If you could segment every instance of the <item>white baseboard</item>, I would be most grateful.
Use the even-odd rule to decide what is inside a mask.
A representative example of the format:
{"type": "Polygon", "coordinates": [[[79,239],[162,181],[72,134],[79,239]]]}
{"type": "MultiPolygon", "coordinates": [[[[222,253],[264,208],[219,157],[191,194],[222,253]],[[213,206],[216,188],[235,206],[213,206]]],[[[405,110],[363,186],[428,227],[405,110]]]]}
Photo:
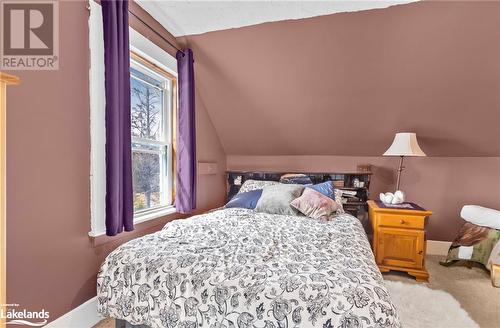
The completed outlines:
{"type": "Polygon", "coordinates": [[[97,297],[94,297],[71,311],[51,322],[44,327],[48,328],[91,328],[103,319],[97,312],[97,297]]]}
{"type": "Polygon", "coordinates": [[[451,246],[451,242],[442,241],[428,240],[427,241],[427,254],[430,255],[437,255],[446,256],[448,252],[449,247],[451,246]]]}

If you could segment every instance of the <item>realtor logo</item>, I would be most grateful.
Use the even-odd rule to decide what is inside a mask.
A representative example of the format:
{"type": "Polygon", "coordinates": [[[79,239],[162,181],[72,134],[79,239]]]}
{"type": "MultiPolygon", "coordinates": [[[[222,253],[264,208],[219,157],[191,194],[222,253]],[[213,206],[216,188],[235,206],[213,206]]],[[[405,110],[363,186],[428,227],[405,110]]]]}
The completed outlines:
{"type": "Polygon", "coordinates": [[[9,70],[53,70],[58,69],[59,54],[58,33],[58,22],[59,18],[58,3],[55,1],[38,1],[34,2],[18,1],[1,1],[1,52],[0,69],[9,70]]]}
{"type": "Polygon", "coordinates": [[[6,325],[25,325],[35,327],[40,327],[46,325],[50,316],[49,312],[44,309],[37,311],[26,310],[21,308],[19,304],[0,304],[0,318],[4,321],[6,325]]]}

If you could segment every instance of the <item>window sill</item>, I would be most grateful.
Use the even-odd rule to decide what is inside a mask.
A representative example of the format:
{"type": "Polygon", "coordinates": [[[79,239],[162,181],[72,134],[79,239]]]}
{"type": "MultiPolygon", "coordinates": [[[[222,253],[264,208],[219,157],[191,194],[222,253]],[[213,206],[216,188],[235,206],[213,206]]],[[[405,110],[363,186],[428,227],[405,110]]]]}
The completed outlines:
{"type": "Polygon", "coordinates": [[[154,211],[148,212],[135,216],[134,217],[134,224],[137,224],[145,222],[154,219],[165,216],[167,215],[176,213],[176,208],[172,205],[165,207],[154,211]]]}
{"type": "Polygon", "coordinates": [[[93,247],[101,246],[110,242],[128,240],[138,237],[142,235],[156,231],[158,225],[163,225],[172,220],[185,217],[185,215],[177,213],[174,206],[168,206],[152,213],[146,213],[140,216],[136,216],[134,219],[134,223],[135,227],[134,231],[127,232],[125,231],[115,236],[107,236],[105,231],[99,232],[89,232],[88,234],[92,243],[93,247]],[[157,218],[158,222],[154,222],[157,218]]]}

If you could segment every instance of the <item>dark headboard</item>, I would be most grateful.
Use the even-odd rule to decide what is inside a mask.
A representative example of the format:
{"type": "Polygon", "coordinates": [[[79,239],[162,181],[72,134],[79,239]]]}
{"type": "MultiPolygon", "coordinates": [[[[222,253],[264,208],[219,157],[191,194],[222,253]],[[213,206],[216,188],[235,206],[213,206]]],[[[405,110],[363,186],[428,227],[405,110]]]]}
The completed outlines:
{"type": "Polygon", "coordinates": [[[371,172],[339,172],[319,173],[297,172],[277,172],[255,171],[227,171],[228,193],[228,200],[230,200],[239,190],[241,186],[245,181],[250,179],[255,180],[279,181],[282,175],[291,173],[307,175],[311,180],[315,184],[328,181],[343,181],[344,187],[338,187],[339,189],[364,190],[364,195],[359,195],[363,198],[367,199],[371,172]],[[356,178],[364,183],[364,188],[354,188],[353,182],[356,178]]]}

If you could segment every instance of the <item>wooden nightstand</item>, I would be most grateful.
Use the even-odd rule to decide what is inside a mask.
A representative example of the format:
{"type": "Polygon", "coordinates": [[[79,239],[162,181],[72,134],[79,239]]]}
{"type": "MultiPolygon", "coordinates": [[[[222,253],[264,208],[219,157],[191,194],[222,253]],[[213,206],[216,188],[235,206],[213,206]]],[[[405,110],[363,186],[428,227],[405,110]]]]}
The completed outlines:
{"type": "Polygon", "coordinates": [[[379,207],[375,201],[368,200],[370,222],[373,229],[373,237],[372,246],[376,261],[381,272],[387,272],[391,270],[403,271],[415,277],[417,281],[428,281],[429,275],[425,267],[426,244],[425,231],[425,218],[433,214],[431,211],[421,210],[414,210],[387,208],[379,207]]]}

